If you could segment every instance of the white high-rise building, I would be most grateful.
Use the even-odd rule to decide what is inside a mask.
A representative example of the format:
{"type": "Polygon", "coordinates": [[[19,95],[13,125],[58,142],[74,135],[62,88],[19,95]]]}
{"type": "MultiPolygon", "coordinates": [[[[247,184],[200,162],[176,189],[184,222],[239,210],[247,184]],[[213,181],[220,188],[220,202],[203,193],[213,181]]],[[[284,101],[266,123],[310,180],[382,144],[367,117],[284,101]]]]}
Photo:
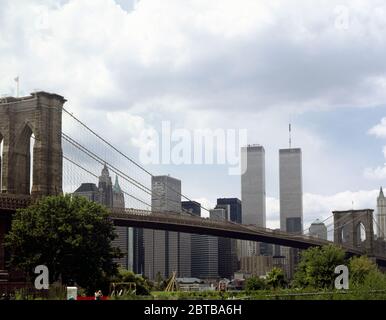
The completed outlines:
{"type": "Polygon", "coordinates": [[[279,164],[280,186],[280,230],[295,233],[302,233],[303,227],[303,205],[302,174],[302,154],[300,148],[292,148],[288,149],[283,149],[279,150],[279,164]]]}
{"type": "Polygon", "coordinates": [[[242,224],[253,224],[262,227],[266,227],[266,202],[265,179],[265,151],[262,146],[254,145],[249,145],[249,146],[241,148],[241,159],[242,165],[241,186],[242,208],[242,224]]]}
{"type": "MultiPolygon", "coordinates": [[[[252,224],[261,227],[266,227],[266,201],[265,178],[265,151],[263,147],[258,145],[249,145],[246,147],[241,147],[241,161],[242,165],[241,186],[242,210],[242,224],[252,224]]],[[[239,258],[246,256],[250,257],[251,256],[260,254],[258,243],[250,241],[239,241],[239,258]]]]}
{"type": "Polygon", "coordinates": [[[377,230],[377,234],[379,238],[386,239],[386,199],[383,193],[382,187],[381,186],[379,195],[377,199],[377,225],[378,223],[377,230]]]}
{"type": "MultiPolygon", "coordinates": [[[[302,164],[302,153],[300,148],[279,149],[279,167],[280,201],[280,230],[288,232],[301,234],[303,230],[303,215],[302,164]]],[[[292,278],[294,274],[295,268],[299,260],[299,250],[294,248],[281,247],[281,251],[287,263],[284,267],[288,278],[292,278]]]]}

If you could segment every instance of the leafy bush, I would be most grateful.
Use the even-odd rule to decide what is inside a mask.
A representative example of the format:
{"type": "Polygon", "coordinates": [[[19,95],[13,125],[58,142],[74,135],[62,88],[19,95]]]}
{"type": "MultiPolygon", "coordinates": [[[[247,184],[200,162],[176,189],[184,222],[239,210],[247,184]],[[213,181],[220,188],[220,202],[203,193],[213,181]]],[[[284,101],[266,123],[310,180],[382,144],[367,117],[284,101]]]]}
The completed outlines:
{"type": "Polygon", "coordinates": [[[267,285],[266,281],[265,280],[258,277],[250,277],[252,278],[248,278],[245,282],[245,289],[248,291],[253,291],[262,290],[266,289],[267,285]]]}

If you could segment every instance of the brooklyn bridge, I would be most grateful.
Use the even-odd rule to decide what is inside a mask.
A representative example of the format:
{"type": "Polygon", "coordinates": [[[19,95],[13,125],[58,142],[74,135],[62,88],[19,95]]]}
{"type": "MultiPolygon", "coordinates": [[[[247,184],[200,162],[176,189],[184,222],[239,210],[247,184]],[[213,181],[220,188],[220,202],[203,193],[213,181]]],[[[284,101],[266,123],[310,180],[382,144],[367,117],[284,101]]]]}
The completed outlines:
{"type": "MultiPolygon", "coordinates": [[[[372,258],[381,266],[386,266],[386,256],[383,245],[374,236],[374,224],[373,209],[339,211],[331,212],[333,241],[322,240],[305,234],[295,234],[248,225],[239,224],[223,220],[213,220],[192,215],[188,212],[156,212],[151,210],[151,195],[150,178],[154,175],[143,167],[131,157],[109,142],[108,137],[95,131],[65,108],[66,100],[62,96],[45,92],[34,92],[30,96],[19,98],[3,98],[0,102],[0,141],[2,148],[0,172],[0,275],[7,275],[13,270],[7,270],[8,253],[4,247],[4,236],[10,229],[12,218],[17,209],[26,207],[41,197],[73,192],[81,183],[97,176],[98,169],[103,165],[118,176],[123,183],[122,191],[125,195],[125,209],[111,209],[110,217],[116,226],[134,227],[208,235],[275,244],[301,249],[333,243],[343,248],[349,256],[365,254],[372,258]],[[362,240],[359,226],[364,226],[366,236],[362,240]],[[343,228],[348,236],[343,237],[343,228]]],[[[186,195],[182,195],[186,199],[190,199],[186,195]]]]}

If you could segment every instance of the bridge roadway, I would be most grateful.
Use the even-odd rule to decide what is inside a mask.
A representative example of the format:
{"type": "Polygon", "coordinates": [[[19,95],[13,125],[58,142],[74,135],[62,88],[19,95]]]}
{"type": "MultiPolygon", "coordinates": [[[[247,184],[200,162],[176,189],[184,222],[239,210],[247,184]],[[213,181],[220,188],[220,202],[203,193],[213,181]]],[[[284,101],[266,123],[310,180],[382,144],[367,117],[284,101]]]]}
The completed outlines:
{"type": "MultiPolygon", "coordinates": [[[[252,225],[243,225],[222,220],[215,220],[206,218],[196,217],[188,214],[168,212],[157,213],[152,211],[133,209],[113,209],[111,216],[116,226],[121,226],[145,228],[208,235],[245,240],[269,243],[301,249],[305,249],[315,246],[322,246],[333,242],[309,236],[292,234],[252,225]]],[[[356,248],[343,247],[346,251],[354,255],[358,255],[363,252],[356,248]]]]}
{"type": "MultiPolygon", "coordinates": [[[[334,244],[334,242],[316,238],[311,236],[291,234],[286,232],[259,227],[252,225],[243,225],[222,220],[214,220],[206,218],[198,217],[182,213],[165,212],[159,213],[145,210],[131,209],[113,209],[111,216],[116,226],[120,226],[144,228],[208,235],[267,243],[302,249],[329,244],[334,244]]],[[[358,248],[343,245],[342,247],[346,252],[348,256],[360,255],[365,253],[358,248]]],[[[386,256],[378,256],[374,256],[378,265],[386,268],[386,256]]]]}
{"type": "MultiPolygon", "coordinates": [[[[309,236],[292,234],[280,231],[248,225],[243,225],[226,221],[197,217],[182,213],[164,212],[160,213],[151,211],[134,209],[113,209],[110,216],[116,226],[120,226],[144,228],[159,230],[173,231],[207,235],[269,243],[301,249],[306,249],[310,247],[332,244],[333,242],[309,236]]],[[[30,198],[26,196],[10,195],[0,194],[0,212],[6,212],[11,213],[20,208],[25,208],[30,202],[30,198]]],[[[341,247],[351,256],[363,254],[363,250],[345,245],[341,247]]],[[[386,256],[376,256],[375,258],[378,264],[386,267],[386,256]]]]}

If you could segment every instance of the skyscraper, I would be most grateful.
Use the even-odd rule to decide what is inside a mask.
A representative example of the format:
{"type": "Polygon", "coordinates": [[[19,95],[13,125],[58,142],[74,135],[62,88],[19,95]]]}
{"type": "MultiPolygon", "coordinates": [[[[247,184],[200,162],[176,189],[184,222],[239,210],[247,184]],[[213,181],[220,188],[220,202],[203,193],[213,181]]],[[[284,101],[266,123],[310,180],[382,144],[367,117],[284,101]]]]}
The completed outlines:
{"type": "MultiPolygon", "coordinates": [[[[241,147],[241,161],[242,165],[241,186],[242,208],[242,224],[252,224],[261,227],[266,227],[266,202],[265,179],[265,151],[263,147],[258,145],[249,145],[246,147],[241,147]]],[[[258,255],[260,251],[258,243],[250,241],[238,241],[239,252],[238,257],[258,255]]]]}
{"type": "MultiPolygon", "coordinates": [[[[118,181],[118,177],[116,177],[115,184],[113,187],[110,174],[106,164],[105,164],[100,175],[98,183],[98,187],[93,183],[82,183],[80,187],[73,194],[85,197],[89,200],[99,203],[109,208],[118,208],[125,209],[125,204],[124,195],[118,181]]],[[[118,247],[124,255],[122,258],[114,260],[123,268],[132,270],[133,266],[133,240],[131,228],[123,227],[115,227],[115,231],[117,235],[117,238],[113,240],[113,246],[118,247]]]]}
{"type": "Polygon", "coordinates": [[[379,238],[386,239],[386,199],[383,193],[383,190],[381,186],[379,195],[377,199],[377,234],[379,238]]]}
{"type": "Polygon", "coordinates": [[[110,177],[108,168],[107,168],[106,164],[105,164],[100,176],[99,175],[99,180],[98,187],[100,191],[100,203],[104,205],[108,208],[112,208],[113,206],[113,193],[112,182],[111,177],[110,177]]]}
{"type": "MultiPolygon", "coordinates": [[[[220,274],[232,275],[239,269],[238,252],[238,240],[234,239],[227,239],[223,241],[223,245],[227,248],[229,248],[227,254],[229,255],[229,259],[226,264],[222,267],[220,267],[220,274]]],[[[240,200],[236,198],[217,198],[217,204],[216,208],[222,208],[226,209],[228,213],[227,215],[227,219],[233,222],[238,223],[242,223],[242,204],[240,200]]]]}
{"type": "Polygon", "coordinates": [[[100,203],[100,193],[98,188],[95,183],[82,183],[81,186],[73,193],[76,195],[84,197],[90,201],[97,202],[95,203],[100,203]]]}
{"type": "MultiPolygon", "coordinates": [[[[191,241],[190,234],[168,231],[154,230],[144,229],[144,248],[145,252],[144,267],[144,274],[151,279],[155,279],[159,273],[162,277],[169,277],[175,270],[178,277],[190,277],[191,273],[191,241]]],[[[181,181],[169,176],[152,176],[152,211],[159,212],[172,212],[176,214],[181,214],[181,181]]]]}
{"type": "MultiPolygon", "coordinates": [[[[231,278],[232,274],[231,249],[231,239],[221,237],[217,237],[218,251],[217,249],[218,255],[217,264],[218,276],[222,278],[231,278]]],[[[210,219],[215,220],[228,220],[229,213],[227,205],[226,208],[218,207],[214,209],[210,210],[210,219]]]]}
{"type": "Polygon", "coordinates": [[[217,200],[217,206],[225,205],[229,205],[230,210],[229,219],[230,221],[238,223],[242,223],[242,204],[240,200],[236,198],[220,198],[218,199],[217,200]]]}
{"type": "Polygon", "coordinates": [[[195,216],[200,217],[201,215],[201,204],[195,201],[182,201],[182,203],[181,203],[183,211],[189,212],[191,214],[195,216]]]}
{"type": "Polygon", "coordinates": [[[140,228],[133,228],[133,272],[139,274],[144,274],[145,268],[144,255],[144,229],[140,228]]]}
{"type": "MultiPolygon", "coordinates": [[[[132,228],[124,227],[120,226],[116,226],[115,230],[117,234],[117,238],[113,241],[113,245],[119,247],[124,254],[122,258],[116,260],[120,265],[120,266],[128,270],[133,270],[133,232],[132,228]]],[[[114,185],[112,188],[112,208],[121,209],[125,209],[125,203],[123,191],[122,191],[118,181],[118,177],[116,176],[114,185]]]]}
{"type": "MultiPolygon", "coordinates": [[[[279,166],[280,200],[280,230],[288,232],[301,234],[303,230],[303,217],[302,170],[302,154],[300,148],[279,149],[279,166]]],[[[281,249],[283,257],[284,255],[288,264],[286,267],[286,272],[289,278],[292,278],[296,266],[299,260],[299,250],[294,248],[282,247],[281,249]]]]}
{"type": "Polygon", "coordinates": [[[249,145],[249,146],[241,148],[241,158],[243,174],[241,176],[241,186],[242,208],[242,224],[253,224],[262,227],[266,227],[266,202],[265,179],[265,151],[262,146],[254,145],[249,145]]]}
{"type": "MultiPolygon", "coordinates": [[[[230,238],[218,237],[218,275],[222,278],[226,278],[230,279],[238,268],[237,253],[237,245],[235,240],[230,238]]],[[[230,214],[230,204],[223,204],[221,205],[217,205],[214,209],[210,210],[210,219],[215,220],[229,220],[230,214]]]]}
{"type": "Polygon", "coordinates": [[[309,229],[309,235],[320,239],[327,240],[327,228],[325,224],[318,219],[312,223],[309,229]]]}
{"type": "MultiPolygon", "coordinates": [[[[203,235],[195,234],[191,234],[191,276],[196,277],[202,279],[214,279],[218,278],[218,238],[214,236],[203,235]]],[[[194,201],[182,201],[182,208],[187,211],[196,216],[201,216],[201,204],[194,201]]]]}
{"type": "Polygon", "coordinates": [[[302,154],[300,148],[296,148],[292,149],[283,149],[279,150],[280,201],[280,230],[295,233],[301,233],[303,229],[303,205],[302,196],[302,154]]]}

